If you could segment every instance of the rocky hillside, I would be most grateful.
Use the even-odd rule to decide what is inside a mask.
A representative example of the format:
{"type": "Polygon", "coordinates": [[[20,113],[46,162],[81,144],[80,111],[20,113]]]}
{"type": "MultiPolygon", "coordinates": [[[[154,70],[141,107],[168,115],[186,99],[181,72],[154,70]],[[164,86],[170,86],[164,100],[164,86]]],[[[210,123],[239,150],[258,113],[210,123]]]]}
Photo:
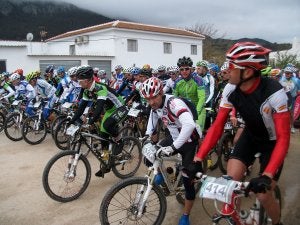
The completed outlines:
{"type": "Polygon", "coordinates": [[[30,32],[34,34],[34,41],[41,41],[40,31],[46,31],[44,39],[72,30],[107,22],[112,21],[112,19],[103,16],[87,10],[81,9],[71,4],[52,2],[45,2],[14,0],[0,0],[0,39],[5,40],[26,40],[26,34],[30,32]]]}

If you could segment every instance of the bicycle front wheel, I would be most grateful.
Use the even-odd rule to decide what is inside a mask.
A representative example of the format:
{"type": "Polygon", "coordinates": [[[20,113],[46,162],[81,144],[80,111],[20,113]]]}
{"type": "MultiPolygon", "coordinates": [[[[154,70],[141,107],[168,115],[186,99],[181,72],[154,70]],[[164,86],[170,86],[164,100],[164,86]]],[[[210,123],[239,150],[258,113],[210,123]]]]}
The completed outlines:
{"type": "Polygon", "coordinates": [[[66,151],[60,152],[53,157],[47,164],[43,172],[43,186],[45,191],[49,197],[56,201],[63,202],[67,202],[72,201],[78,198],[87,188],[89,184],[91,177],[91,169],[90,164],[85,156],[81,155],[78,160],[77,165],[72,169],[74,163],[76,151],[66,151]]]}
{"type": "Polygon", "coordinates": [[[162,224],[166,213],[167,204],[166,199],[162,190],[158,186],[154,185],[153,186],[146,201],[142,214],[138,217],[138,209],[144,196],[148,183],[147,178],[135,177],[123,180],[115,185],[107,192],[102,201],[100,208],[99,215],[100,219],[100,223],[104,225],[133,224],[142,224],[153,225],[162,224]]]}
{"type": "Polygon", "coordinates": [[[55,144],[59,149],[64,150],[68,150],[70,146],[69,139],[70,141],[70,135],[69,137],[66,133],[68,126],[69,119],[67,118],[63,118],[56,127],[56,129],[54,132],[54,140],[55,144]]]}
{"type": "Polygon", "coordinates": [[[114,158],[114,160],[112,168],[113,173],[119,178],[123,179],[131,177],[136,173],[141,163],[142,157],[142,148],[140,143],[138,139],[133,137],[123,137],[122,140],[124,145],[123,146],[122,151],[120,154],[116,155],[112,155],[112,158],[114,158]]]}
{"type": "Polygon", "coordinates": [[[5,116],[4,115],[1,111],[0,113],[0,133],[4,128],[5,116]]]}
{"type": "Polygon", "coordinates": [[[10,114],[9,114],[5,121],[4,126],[4,131],[6,135],[10,140],[14,141],[18,141],[22,140],[22,124],[23,122],[21,118],[21,114],[17,112],[15,112],[10,114]]]}
{"type": "Polygon", "coordinates": [[[29,117],[26,119],[24,121],[22,128],[22,134],[23,138],[28,144],[35,145],[40,143],[46,138],[47,132],[47,128],[46,121],[40,120],[40,123],[38,116],[32,116],[34,117],[29,117]]]}
{"type": "MultiPolygon", "coordinates": [[[[271,224],[271,220],[266,213],[265,209],[264,209],[261,204],[261,206],[259,212],[259,225],[266,225],[271,224]]],[[[281,212],[282,206],[281,198],[281,194],[280,189],[278,185],[276,185],[273,191],[273,195],[275,199],[279,205],[280,209],[280,213],[281,212]]]]}

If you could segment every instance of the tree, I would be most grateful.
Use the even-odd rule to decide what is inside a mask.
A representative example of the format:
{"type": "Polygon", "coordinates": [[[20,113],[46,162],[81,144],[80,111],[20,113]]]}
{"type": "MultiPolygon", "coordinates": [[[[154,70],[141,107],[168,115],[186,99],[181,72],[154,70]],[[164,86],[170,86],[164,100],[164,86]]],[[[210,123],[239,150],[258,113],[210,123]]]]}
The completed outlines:
{"type": "Polygon", "coordinates": [[[280,68],[284,68],[288,63],[292,63],[293,64],[298,68],[300,68],[300,61],[298,60],[297,59],[297,54],[291,54],[287,52],[277,52],[275,58],[276,58],[275,61],[272,66],[274,66],[280,68]]]}

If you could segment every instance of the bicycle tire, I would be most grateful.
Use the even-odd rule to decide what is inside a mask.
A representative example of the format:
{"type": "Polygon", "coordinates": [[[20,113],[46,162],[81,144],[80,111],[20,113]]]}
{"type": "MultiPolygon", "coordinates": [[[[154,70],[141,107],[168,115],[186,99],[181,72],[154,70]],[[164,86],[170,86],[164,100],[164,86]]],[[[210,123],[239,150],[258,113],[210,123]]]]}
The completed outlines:
{"type": "Polygon", "coordinates": [[[43,187],[48,196],[54,200],[60,202],[69,202],[74,200],[80,197],[84,193],[88,186],[91,178],[91,169],[90,164],[88,160],[84,155],[80,155],[76,169],[74,179],[66,177],[66,171],[68,171],[70,164],[70,157],[72,156],[74,157],[77,152],[69,150],[60,152],[51,158],[44,169],[42,177],[43,181],[43,187]],[[57,163],[61,165],[57,165],[59,170],[55,174],[54,167],[57,163]],[[82,174],[80,173],[78,168],[82,168],[80,167],[84,168],[82,174]],[[82,180],[78,186],[77,182],[82,180]],[[54,173],[53,180],[52,178],[53,172],[54,173]],[[64,163],[60,161],[65,160],[64,163]],[[71,186],[73,183],[75,187],[71,186]],[[69,194],[69,190],[74,192],[70,192],[69,194]],[[74,191],[72,189],[73,187],[74,191]]]}
{"type": "Polygon", "coordinates": [[[61,115],[57,117],[53,120],[53,121],[51,125],[51,134],[54,141],[54,139],[55,129],[56,131],[58,124],[64,119],[68,117],[65,115],[61,115]]]}
{"type": "Polygon", "coordinates": [[[15,141],[19,141],[23,139],[21,130],[22,126],[22,121],[18,122],[21,124],[16,124],[15,121],[18,121],[20,117],[20,113],[16,112],[12,112],[14,113],[9,114],[6,119],[4,125],[4,130],[5,134],[10,140],[15,141]],[[17,134],[16,136],[13,135],[14,131],[18,133],[17,134]],[[12,131],[9,129],[12,128],[12,131]]]}
{"type": "Polygon", "coordinates": [[[34,130],[34,127],[37,120],[38,122],[38,116],[31,116],[33,117],[29,117],[24,120],[22,128],[22,134],[24,141],[28,143],[28,144],[35,145],[40,143],[46,138],[47,132],[47,126],[46,121],[42,120],[40,122],[40,128],[39,126],[38,130],[34,130]],[[33,135],[31,136],[30,134],[32,133],[33,135]],[[38,137],[38,134],[42,134],[40,135],[38,137]]]}
{"type": "Polygon", "coordinates": [[[123,137],[122,140],[124,144],[123,148],[121,153],[116,156],[113,155],[112,158],[114,159],[113,162],[112,170],[115,175],[119,178],[123,179],[131,177],[136,173],[140,166],[142,159],[142,148],[140,143],[138,139],[134,137],[123,137]],[[119,161],[123,161],[124,160],[129,160],[124,163],[120,164],[118,164],[119,161]],[[129,147],[129,150],[125,149],[125,147],[129,147]]]}
{"type": "Polygon", "coordinates": [[[68,150],[70,146],[69,140],[69,136],[65,134],[66,130],[67,126],[66,127],[68,120],[70,119],[66,118],[61,121],[60,122],[57,126],[57,128],[54,133],[54,140],[55,144],[59,149],[64,150],[68,150]]]}
{"type": "MultiPolygon", "coordinates": [[[[267,215],[265,210],[261,204],[261,206],[259,210],[259,225],[266,225],[270,224],[269,217],[267,215]]],[[[273,191],[274,192],[274,196],[276,200],[277,201],[278,201],[280,209],[280,214],[282,209],[282,204],[281,193],[280,189],[278,185],[276,185],[273,191]]]]}
{"type": "Polygon", "coordinates": [[[105,225],[124,224],[121,220],[123,219],[127,222],[126,224],[140,224],[139,221],[143,224],[152,225],[150,224],[157,225],[162,224],[163,220],[164,220],[167,208],[167,202],[163,192],[161,188],[154,184],[146,203],[142,216],[140,218],[136,218],[136,211],[137,206],[134,202],[140,186],[147,186],[148,182],[147,178],[139,177],[135,177],[124,180],[123,180],[113,186],[108,190],[101,203],[99,212],[100,224],[105,225]],[[155,212],[151,207],[156,207],[158,208],[155,212]],[[110,217],[110,211],[113,215],[113,218],[110,217]],[[115,205],[120,204],[120,209],[115,205]],[[124,213],[124,217],[121,217],[121,213],[124,213]],[[152,220],[151,221],[152,217],[157,217],[152,220]],[[114,220],[116,220],[114,224],[114,220]],[[126,194],[127,198],[125,196],[126,194]]]}
{"type": "Polygon", "coordinates": [[[217,148],[218,154],[218,164],[219,168],[223,174],[227,174],[227,165],[232,145],[233,147],[233,138],[234,138],[232,134],[228,132],[225,132],[222,136],[220,140],[217,148]]]}
{"type": "Polygon", "coordinates": [[[4,129],[5,117],[3,113],[1,111],[0,113],[0,132],[4,129]]]}

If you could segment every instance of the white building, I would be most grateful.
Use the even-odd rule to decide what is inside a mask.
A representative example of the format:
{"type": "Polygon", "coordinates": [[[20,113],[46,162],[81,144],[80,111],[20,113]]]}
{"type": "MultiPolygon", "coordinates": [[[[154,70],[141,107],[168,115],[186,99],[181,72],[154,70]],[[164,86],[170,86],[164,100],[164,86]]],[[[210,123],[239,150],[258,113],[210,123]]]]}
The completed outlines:
{"type": "Polygon", "coordinates": [[[275,52],[271,52],[269,56],[271,64],[275,64],[278,54],[283,55],[297,55],[297,61],[300,61],[300,41],[299,39],[295,37],[293,40],[292,44],[292,48],[288,50],[286,50],[275,52]]]}
{"type": "Polygon", "coordinates": [[[0,41],[0,70],[13,71],[18,68],[22,68],[27,73],[33,70],[40,69],[42,72],[48,64],[53,64],[57,66],[62,65],[67,69],[73,66],[88,64],[96,68],[96,66],[111,72],[115,65],[119,64],[127,67],[135,65],[140,67],[145,64],[149,64],[154,68],[162,64],[167,66],[176,65],[178,58],[185,56],[191,57],[195,63],[202,59],[202,43],[204,36],[196,33],[180,29],[149,25],[122,21],[115,21],[107,23],[68,32],[59,35],[48,39],[44,42],[32,42],[0,41]]]}

